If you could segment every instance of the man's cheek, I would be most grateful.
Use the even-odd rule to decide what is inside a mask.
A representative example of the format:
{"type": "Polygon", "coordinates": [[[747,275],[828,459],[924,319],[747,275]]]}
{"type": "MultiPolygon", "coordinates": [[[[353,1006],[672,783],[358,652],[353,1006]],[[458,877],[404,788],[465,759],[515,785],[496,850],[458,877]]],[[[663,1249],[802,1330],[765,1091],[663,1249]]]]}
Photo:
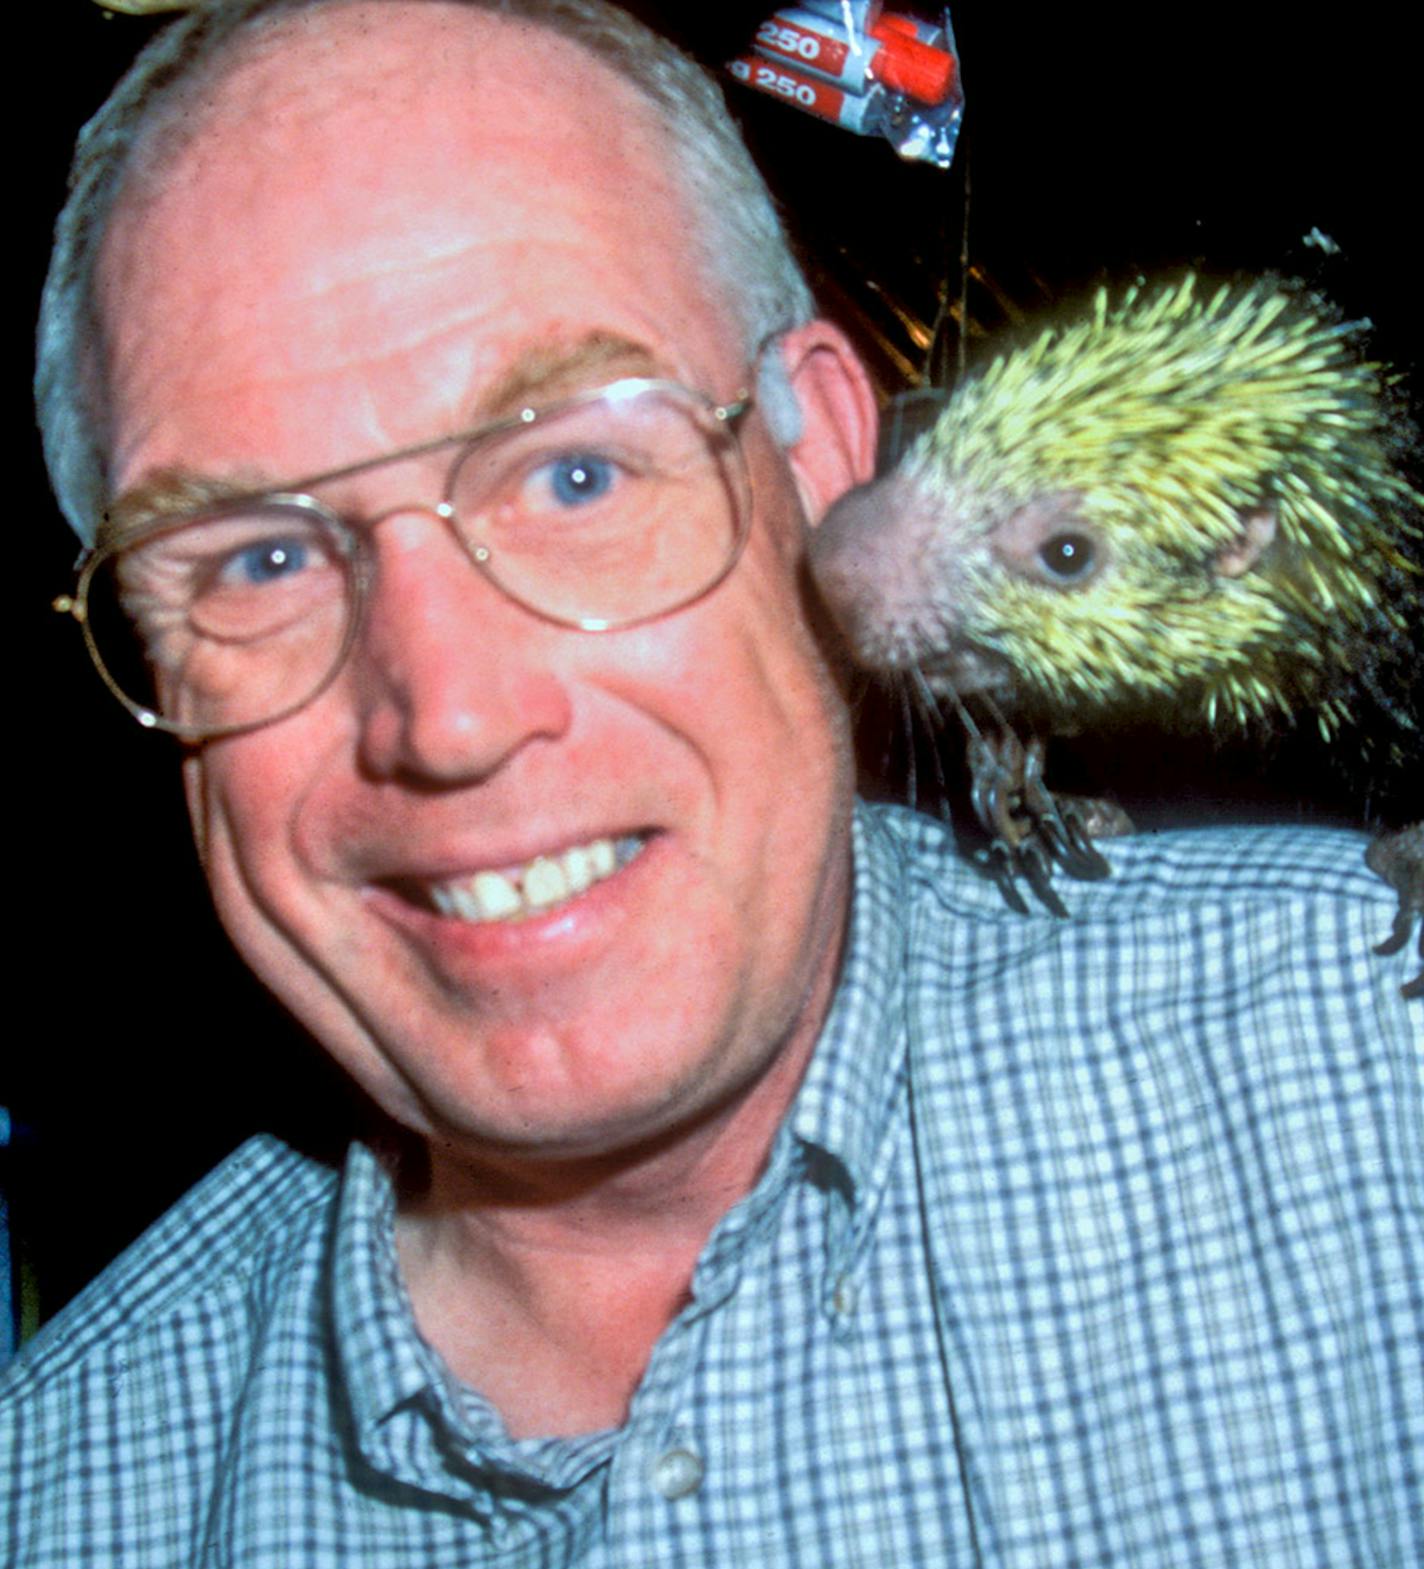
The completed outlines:
{"type": "Polygon", "coordinates": [[[197,850],[219,918],[236,946],[273,989],[286,977],[278,972],[286,962],[275,957],[287,950],[306,881],[292,854],[290,802],[269,770],[258,770],[255,777],[245,768],[235,767],[231,753],[234,741],[214,745],[184,763],[184,781],[197,850]]]}
{"type": "Polygon", "coordinates": [[[206,867],[208,863],[209,814],[204,785],[204,772],[200,755],[188,755],[182,763],[183,788],[191,827],[200,861],[206,867]]]}

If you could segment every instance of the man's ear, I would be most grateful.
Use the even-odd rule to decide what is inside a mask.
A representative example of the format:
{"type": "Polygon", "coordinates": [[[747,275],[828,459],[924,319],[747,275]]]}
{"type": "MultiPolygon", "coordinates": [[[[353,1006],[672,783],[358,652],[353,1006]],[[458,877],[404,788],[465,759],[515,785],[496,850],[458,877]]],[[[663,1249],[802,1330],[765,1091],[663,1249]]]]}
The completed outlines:
{"type": "Polygon", "coordinates": [[[764,368],[763,378],[781,382],[773,397],[794,403],[794,408],[768,418],[774,433],[780,435],[807,518],[814,527],[840,495],[873,477],[878,419],[876,400],[867,374],[845,335],[831,322],[816,320],[788,331],[767,348],[767,357],[780,354],[780,366],[764,368]]]}

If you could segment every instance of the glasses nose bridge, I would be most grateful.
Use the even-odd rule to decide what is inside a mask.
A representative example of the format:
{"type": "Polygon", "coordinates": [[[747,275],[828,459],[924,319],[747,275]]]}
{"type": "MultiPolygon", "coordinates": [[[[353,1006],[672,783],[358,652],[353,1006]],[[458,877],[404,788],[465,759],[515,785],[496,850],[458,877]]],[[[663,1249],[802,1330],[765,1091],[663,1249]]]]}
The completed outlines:
{"type": "MultiPolygon", "coordinates": [[[[542,620],[545,613],[501,581],[492,568],[489,547],[469,534],[469,517],[456,508],[453,498],[458,472],[472,450],[504,432],[508,422],[391,454],[349,472],[347,477],[387,476],[392,470],[412,468],[420,483],[434,490],[435,499],[413,497],[371,505],[377,498],[368,496],[366,508],[357,506],[347,526],[358,535],[362,560],[355,639],[362,637],[374,597],[381,593],[382,566],[380,532],[403,519],[428,519],[440,524],[445,540],[486,591],[502,603],[542,620]]],[[[387,478],[384,488],[388,497],[409,480],[387,478]]],[[[531,415],[519,420],[520,427],[534,423],[531,415]]],[[[412,537],[401,543],[412,547],[418,542],[412,537]]]]}
{"type": "Polygon", "coordinates": [[[376,495],[363,506],[358,495],[347,515],[355,518],[357,530],[368,535],[392,518],[406,514],[428,514],[449,526],[454,515],[449,499],[452,478],[462,455],[464,444],[457,438],[446,439],[399,450],[325,477],[339,481],[364,482],[376,490],[376,495]],[[379,488],[389,493],[406,482],[389,477],[410,469],[418,478],[412,489],[426,488],[426,497],[415,494],[393,501],[380,500],[379,488]],[[436,500],[427,499],[433,490],[436,500]]]}
{"type": "Polygon", "coordinates": [[[361,519],[360,530],[374,541],[375,534],[381,527],[396,518],[405,517],[425,516],[437,520],[458,542],[458,531],[454,527],[455,514],[453,506],[445,499],[435,502],[410,500],[388,505],[361,519]]]}
{"type": "Polygon", "coordinates": [[[359,535],[373,568],[377,555],[378,532],[395,518],[424,516],[436,520],[469,563],[478,568],[480,563],[462,537],[450,495],[454,475],[468,443],[456,438],[396,452],[345,471],[340,478],[372,480],[397,469],[414,468],[426,484],[434,481],[435,500],[412,495],[404,499],[341,510],[348,529],[359,535]],[[443,461],[436,462],[437,455],[443,455],[443,461]]]}
{"type": "MultiPolygon", "coordinates": [[[[360,620],[364,621],[371,597],[380,592],[382,572],[378,530],[398,519],[424,517],[439,523],[446,541],[470,570],[501,600],[512,598],[492,576],[487,565],[488,551],[463,536],[454,504],[443,498],[437,502],[414,501],[395,503],[363,518],[359,526],[365,558],[364,580],[359,591],[362,602],[360,620]]],[[[359,626],[354,635],[361,636],[359,626]]]]}

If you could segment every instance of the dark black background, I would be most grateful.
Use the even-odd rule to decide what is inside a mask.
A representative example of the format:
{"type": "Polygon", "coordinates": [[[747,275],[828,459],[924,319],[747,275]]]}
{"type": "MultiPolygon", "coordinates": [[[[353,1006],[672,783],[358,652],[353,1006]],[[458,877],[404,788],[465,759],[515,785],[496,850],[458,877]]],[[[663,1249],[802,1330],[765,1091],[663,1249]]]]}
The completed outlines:
{"type": "MultiPolygon", "coordinates": [[[[259,1127],[304,1137],[337,1133],[346,1114],[335,1078],[229,953],[206,904],[183,819],[174,749],[137,729],[98,688],[73,627],[47,611],[49,597],[68,586],[74,550],[48,494],[33,440],[24,348],[11,358],[12,449],[19,461],[21,568],[5,584],[20,639],[10,667],[12,831],[21,876],[11,938],[20,990],[0,1091],[33,1135],[11,1173],[16,1213],[47,1310],[52,1310],[232,1144],[259,1127]]],[[[1327,13],[1329,27],[1309,23],[1298,5],[1059,7],[1008,3],[955,9],[968,104],[964,146],[972,185],[970,256],[995,287],[976,296],[982,317],[1136,273],[1195,263],[1223,273],[1276,269],[1317,278],[1350,310],[1374,318],[1377,347],[1419,385],[1418,76],[1406,13],[1367,3],[1327,13]],[[1314,227],[1331,236],[1342,254],[1330,261],[1300,241],[1314,227]]],[[[856,138],[733,88],[733,101],[829,301],[865,300],[867,277],[926,312],[959,241],[964,175],[902,165],[883,141],[856,138]]],[[[50,0],[25,10],[31,88],[12,168],[22,336],[29,331],[73,132],[154,24],[104,16],[86,0],[50,0]]],[[[733,52],[769,6],[647,6],[709,61],[733,52]]],[[[1343,810],[1325,776],[1291,763],[1276,808],[1290,815],[1343,810]]]]}

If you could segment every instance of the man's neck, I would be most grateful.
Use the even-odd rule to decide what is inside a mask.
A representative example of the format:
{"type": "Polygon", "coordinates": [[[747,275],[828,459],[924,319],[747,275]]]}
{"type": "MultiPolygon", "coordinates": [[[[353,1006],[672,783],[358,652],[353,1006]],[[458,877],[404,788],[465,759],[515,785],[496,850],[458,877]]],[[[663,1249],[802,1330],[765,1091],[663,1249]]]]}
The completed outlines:
{"type": "Polygon", "coordinates": [[[566,1435],[616,1426],[622,1421],[658,1338],[687,1301],[695,1264],[715,1224],[754,1186],[806,1068],[815,1035],[780,1052],[755,1091],[698,1126],[631,1152],[546,1164],[463,1156],[432,1147],[430,1181],[425,1191],[403,1203],[396,1230],[401,1265],[420,1329],[457,1375],[496,1405],[513,1437],[566,1435]]]}

